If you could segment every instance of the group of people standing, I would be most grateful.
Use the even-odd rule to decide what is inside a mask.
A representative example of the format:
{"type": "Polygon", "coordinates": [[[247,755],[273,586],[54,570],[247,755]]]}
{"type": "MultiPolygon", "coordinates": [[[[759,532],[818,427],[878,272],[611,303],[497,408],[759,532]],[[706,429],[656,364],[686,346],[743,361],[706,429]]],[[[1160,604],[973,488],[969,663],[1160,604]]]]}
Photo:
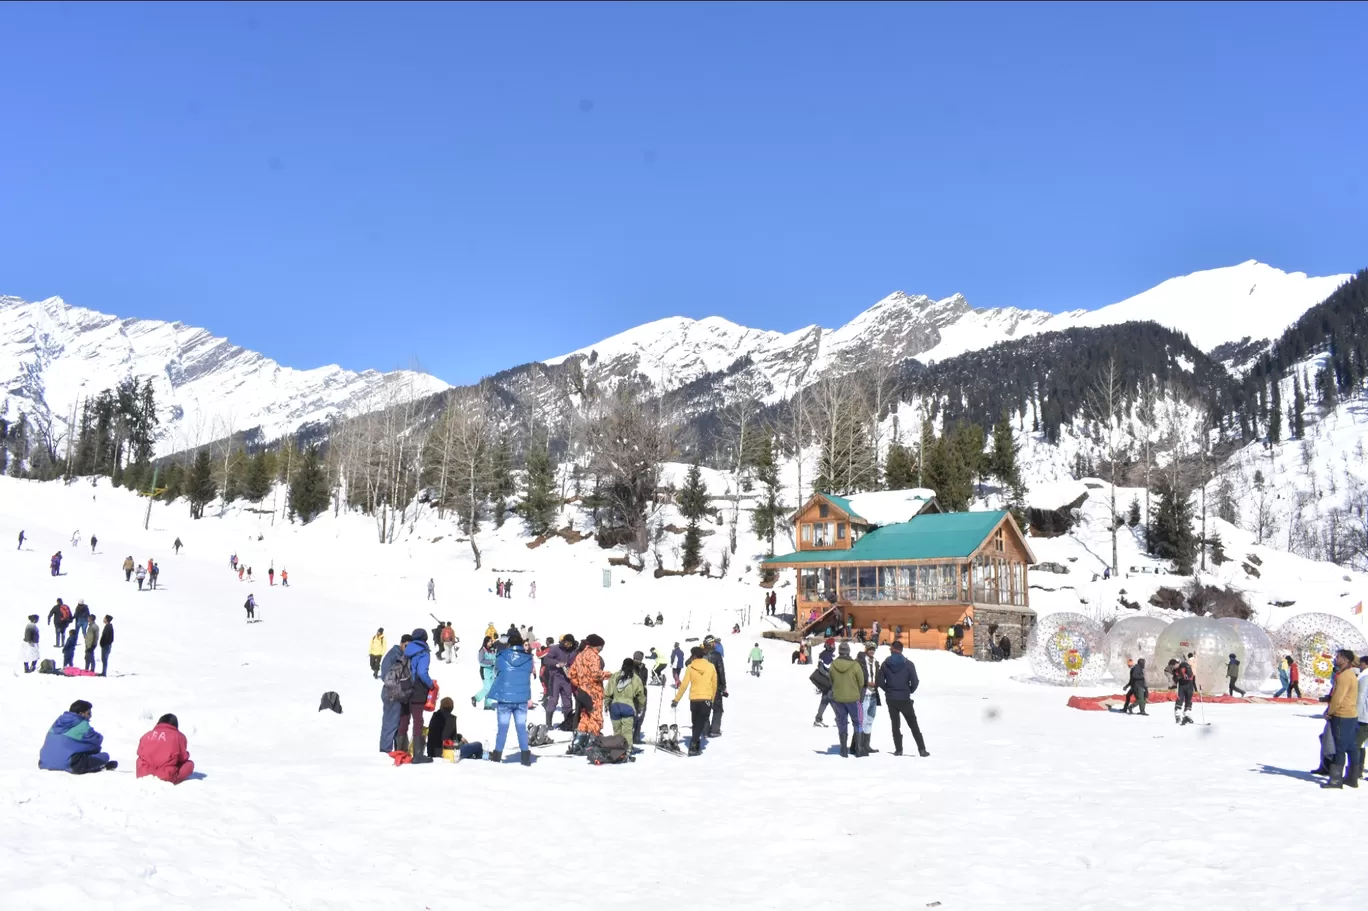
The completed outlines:
{"type": "Polygon", "coordinates": [[[864,757],[876,751],[871,745],[874,718],[885,697],[888,703],[895,757],[903,755],[902,721],[908,725],[921,757],[929,756],[916,716],[912,696],[920,684],[914,664],[903,655],[903,644],[897,640],[891,644],[889,657],[881,663],[877,659],[877,644],[873,641],[866,642],[860,655],[852,659],[849,641],[836,644],[834,638],[828,637],[818,658],[818,665],[809,678],[822,696],[813,725],[825,728],[824,714],[828,705],[833,707],[838,730],[840,756],[864,757]]]}
{"type": "MultiPolygon", "coordinates": [[[[74,609],[59,598],[48,614],[46,623],[55,629],[54,647],[63,650],[63,670],[75,667],[75,654],[78,647],[84,647],[83,673],[95,674],[95,649],[99,649],[101,660],[100,676],[106,676],[109,656],[114,640],[113,617],[105,614],[103,630],[82,598],[74,609]]],[[[56,672],[55,661],[51,667],[41,662],[39,614],[28,615],[28,621],[23,634],[23,662],[25,674],[40,670],[56,672]]]]}
{"type": "MultiPolygon", "coordinates": [[[[252,568],[239,559],[234,552],[230,557],[230,568],[237,573],[239,581],[253,582],[253,573],[252,568]]],[[[276,572],[272,563],[268,569],[268,586],[275,586],[276,572]]],[[[283,567],[279,574],[283,588],[288,586],[288,571],[283,567]]]]}
{"type": "MultiPolygon", "coordinates": [[[[495,589],[496,596],[502,598],[512,598],[512,579],[497,579],[495,589]]],[[[536,595],[536,582],[532,581],[529,586],[529,598],[535,599],[536,595]]],[[[432,581],[429,579],[429,594],[431,600],[432,598],[432,581]]]]}

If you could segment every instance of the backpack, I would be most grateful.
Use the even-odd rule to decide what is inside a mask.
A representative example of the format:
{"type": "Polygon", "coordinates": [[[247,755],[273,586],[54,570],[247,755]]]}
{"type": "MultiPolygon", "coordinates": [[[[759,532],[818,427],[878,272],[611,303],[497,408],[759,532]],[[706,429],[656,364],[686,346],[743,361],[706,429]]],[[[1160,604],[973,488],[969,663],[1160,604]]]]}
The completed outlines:
{"type": "Polygon", "coordinates": [[[56,667],[54,660],[50,659],[44,659],[39,663],[38,672],[41,674],[58,674],[59,672],[56,667]]]}
{"type": "Polygon", "coordinates": [[[328,691],[323,694],[318,711],[329,709],[336,713],[341,714],[342,710],[340,702],[340,698],[336,692],[332,691],[328,691]]]}
{"type": "Polygon", "coordinates": [[[59,621],[65,624],[71,620],[72,616],[72,611],[64,602],[60,607],[58,614],[59,621]]]}
{"type": "Polygon", "coordinates": [[[593,765],[614,764],[630,761],[630,746],[625,738],[614,735],[596,737],[586,751],[586,757],[593,765]]]}
{"type": "Polygon", "coordinates": [[[407,704],[411,701],[414,693],[414,682],[412,676],[409,656],[402,653],[393,663],[384,678],[382,693],[386,701],[407,704]]]}
{"type": "Polygon", "coordinates": [[[829,692],[832,687],[832,681],[830,673],[826,666],[819,664],[809,677],[810,682],[821,692],[829,692]]]}

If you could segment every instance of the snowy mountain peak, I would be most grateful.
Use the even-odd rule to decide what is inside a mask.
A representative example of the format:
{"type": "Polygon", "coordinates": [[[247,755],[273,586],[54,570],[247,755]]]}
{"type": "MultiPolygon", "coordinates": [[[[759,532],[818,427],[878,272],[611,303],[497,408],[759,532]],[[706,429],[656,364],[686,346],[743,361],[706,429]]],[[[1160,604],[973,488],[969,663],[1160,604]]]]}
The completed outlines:
{"type": "Polygon", "coordinates": [[[294,370],[200,328],[174,322],[119,317],[68,304],[58,296],[32,303],[15,297],[0,297],[0,415],[14,421],[21,412],[29,418],[35,442],[46,436],[59,452],[74,410],[82,402],[126,379],[152,379],[161,422],[159,451],[180,449],[258,427],[265,438],[274,439],[310,423],[392,396],[421,396],[449,388],[432,376],[406,371],[383,374],[370,370],[359,373],[331,365],[310,370],[294,370]]]}
{"type": "Polygon", "coordinates": [[[783,397],[829,370],[844,371],[882,359],[897,363],[912,357],[929,363],[1040,332],[1150,320],[1185,333],[1203,350],[1246,337],[1271,339],[1351,276],[1310,277],[1300,272],[1288,273],[1252,259],[1238,265],[1202,271],[1168,280],[1140,294],[1097,309],[1078,309],[1057,313],[1013,307],[975,309],[960,293],[939,299],[898,290],[886,296],[836,330],[811,325],[785,334],[744,327],[717,316],[696,320],[678,316],[639,326],[545,363],[556,364],[578,355],[585,358],[584,367],[598,380],[639,374],[664,390],[679,388],[710,372],[725,371],[744,356],[752,361],[748,370],[769,400],[783,397]]]}

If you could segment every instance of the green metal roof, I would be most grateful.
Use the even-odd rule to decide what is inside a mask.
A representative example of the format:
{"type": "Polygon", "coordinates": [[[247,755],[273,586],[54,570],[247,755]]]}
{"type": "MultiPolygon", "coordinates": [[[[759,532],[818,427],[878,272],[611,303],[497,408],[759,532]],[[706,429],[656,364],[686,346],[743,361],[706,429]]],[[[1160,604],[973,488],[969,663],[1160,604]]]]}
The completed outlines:
{"type": "Polygon", "coordinates": [[[818,494],[835,505],[853,519],[858,519],[863,521],[863,517],[856,512],[848,499],[824,492],[818,492],[818,494]]]}
{"type": "Polygon", "coordinates": [[[864,535],[849,550],[808,550],[766,559],[761,565],[773,566],[862,562],[896,563],[902,561],[968,558],[978,548],[1006,515],[1004,511],[920,514],[908,522],[878,528],[864,535]]]}

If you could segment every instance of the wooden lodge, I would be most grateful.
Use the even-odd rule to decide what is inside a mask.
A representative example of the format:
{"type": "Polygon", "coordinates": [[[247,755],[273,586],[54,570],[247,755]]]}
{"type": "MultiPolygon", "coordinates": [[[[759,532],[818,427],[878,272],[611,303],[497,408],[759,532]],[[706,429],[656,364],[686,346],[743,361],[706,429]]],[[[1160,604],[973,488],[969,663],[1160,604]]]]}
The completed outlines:
{"type": "Polygon", "coordinates": [[[906,648],[952,649],[987,661],[993,644],[1007,638],[1013,655],[1020,655],[1036,616],[1029,606],[1028,565],[1036,561],[1020,529],[1007,511],[948,513],[940,511],[930,490],[876,492],[847,498],[815,493],[794,518],[798,551],[762,561],[762,569],[796,571],[797,630],[805,636],[868,634],[875,619],[880,623],[880,642],[902,641],[906,648]]]}

